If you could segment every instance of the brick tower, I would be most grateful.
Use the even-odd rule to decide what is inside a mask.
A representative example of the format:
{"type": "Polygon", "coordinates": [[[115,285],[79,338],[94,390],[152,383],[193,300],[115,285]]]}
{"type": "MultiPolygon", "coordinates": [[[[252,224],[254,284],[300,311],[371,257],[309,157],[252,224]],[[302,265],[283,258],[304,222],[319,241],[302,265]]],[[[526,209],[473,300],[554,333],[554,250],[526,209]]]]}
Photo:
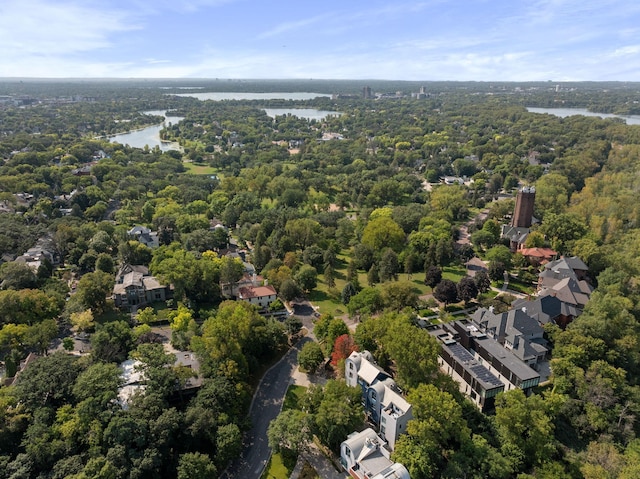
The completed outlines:
{"type": "Polygon", "coordinates": [[[535,197],[535,187],[524,187],[518,191],[516,199],[515,207],[511,223],[511,226],[516,227],[527,228],[531,227],[532,223],[535,197]]]}

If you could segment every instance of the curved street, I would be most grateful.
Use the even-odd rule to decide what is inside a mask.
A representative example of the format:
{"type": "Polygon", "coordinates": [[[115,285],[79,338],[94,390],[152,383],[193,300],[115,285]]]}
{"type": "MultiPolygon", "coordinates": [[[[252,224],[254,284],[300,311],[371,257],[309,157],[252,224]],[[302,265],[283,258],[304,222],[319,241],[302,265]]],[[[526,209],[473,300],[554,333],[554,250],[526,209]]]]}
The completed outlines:
{"type": "MultiPolygon", "coordinates": [[[[271,421],[277,417],[281,410],[284,398],[292,376],[297,366],[297,355],[302,346],[307,342],[312,340],[308,335],[300,340],[284,355],[282,359],[268,370],[261,379],[251,403],[249,415],[252,426],[246,436],[243,450],[241,456],[228,467],[222,477],[229,479],[237,478],[248,479],[259,479],[271,455],[271,450],[268,445],[267,430],[271,421]]],[[[298,307],[294,304],[294,310],[298,318],[302,320],[303,324],[311,333],[313,326],[311,305],[307,303],[298,307]]]]}

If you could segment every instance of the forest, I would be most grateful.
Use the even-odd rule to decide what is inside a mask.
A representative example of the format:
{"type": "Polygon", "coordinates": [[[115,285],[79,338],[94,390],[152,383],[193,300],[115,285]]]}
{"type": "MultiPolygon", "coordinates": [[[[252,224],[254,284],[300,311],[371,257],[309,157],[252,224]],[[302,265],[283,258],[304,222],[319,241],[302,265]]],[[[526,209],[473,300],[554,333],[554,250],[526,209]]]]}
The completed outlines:
{"type": "Polygon", "coordinates": [[[307,298],[320,309],[313,331],[320,343],[310,342],[300,351],[299,364],[308,371],[332,369],[336,378],[303,394],[297,409],[282,412],[269,432],[273,449],[293,458],[315,441],[334,453],[349,433],[363,427],[364,414],[357,395],[341,381],[344,360],[353,350],[368,350],[395,379],[414,409],[414,417],[391,457],[407,466],[412,478],[634,478],[640,476],[640,207],[640,128],[618,119],[529,113],[525,107],[578,107],[601,113],[638,114],[640,85],[631,83],[550,83],[369,82],[368,87],[395,97],[362,98],[363,82],[214,80],[166,81],[0,81],[0,379],[0,478],[218,478],[242,450],[252,395],[262,375],[299,339],[301,324],[293,315],[281,320],[276,312],[295,298],[307,298]],[[514,298],[497,294],[505,278],[525,295],[533,295],[539,269],[511,251],[499,233],[513,213],[513,194],[522,186],[535,186],[535,219],[526,247],[544,247],[584,260],[593,292],[582,312],[564,329],[552,323],[545,326],[545,338],[551,348],[550,377],[529,396],[518,389],[499,394],[493,410],[483,414],[438,367],[439,343],[420,326],[420,317],[444,325],[463,310],[485,307],[505,312],[514,298]],[[145,271],[168,295],[133,312],[115,306],[114,289],[126,272],[145,271]],[[160,131],[162,141],[176,141],[182,149],[136,148],[109,141],[109,135],[161,123],[162,118],[143,111],[166,110],[185,119],[160,131]],[[247,262],[278,293],[268,312],[231,298],[228,289],[243,279],[247,262]],[[205,91],[316,92],[332,95],[309,100],[245,100],[203,101],[174,94],[205,91]],[[309,108],[341,112],[317,121],[289,114],[270,118],[263,108],[309,108]],[[123,406],[121,363],[134,360],[141,385],[123,406]],[[468,279],[465,264],[476,256],[488,264],[487,274],[468,279]],[[129,233],[136,225],[158,234],[156,245],[144,244],[129,233]],[[178,361],[186,351],[198,358],[197,372],[178,361]],[[158,333],[164,326],[170,340],[171,352],[158,333]],[[412,97],[423,85],[428,93],[422,98],[412,97]],[[470,244],[457,242],[466,230],[470,244]],[[38,251],[37,265],[26,255],[38,251]]]}

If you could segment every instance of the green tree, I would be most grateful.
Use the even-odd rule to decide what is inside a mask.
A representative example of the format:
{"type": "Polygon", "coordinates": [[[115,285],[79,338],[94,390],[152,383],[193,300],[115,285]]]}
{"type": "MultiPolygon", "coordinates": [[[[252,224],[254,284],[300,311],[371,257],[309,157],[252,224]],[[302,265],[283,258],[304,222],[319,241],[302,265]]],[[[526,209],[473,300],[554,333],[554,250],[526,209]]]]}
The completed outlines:
{"type": "Polygon", "coordinates": [[[351,282],[347,282],[343,288],[341,294],[341,300],[342,304],[347,305],[352,297],[356,294],[357,294],[356,290],[354,286],[351,282]]]}
{"type": "Polygon", "coordinates": [[[374,251],[381,251],[386,248],[390,248],[397,253],[403,248],[405,241],[405,234],[401,227],[389,217],[379,217],[370,221],[365,228],[362,235],[362,243],[370,248],[374,251]]]}
{"type": "Polygon", "coordinates": [[[335,276],[336,274],[334,269],[332,265],[331,264],[327,264],[324,269],[324,281],[328,288],[332,289],[336,286],[335,280],[335,276]]]}
{"type": "Polygon", "coordinates": [[[80,304],[86,309],[90,309],[94,311],[99,315],[105,311],[107,307],[107,299],[111,294],[114,283],[113,277],[109,274],[99,271],[86,274],[82,276],[77,285],[76,291],[76,295],[80,304]]]}
{"type": "Polygon", "coordinates": [[[381,311],[384,306],[384,301],[381,292],[377,289],[373,287],[369,287],[363,289],[354,296],[352,296],[347,306],[350,315],[361,314],[372,314],[381,311]]]}
{"type": "Polygon", "coordinates": [[[434,288],[433,293],[434,298],[441,302],[445,304],[445,306],[458,300],[458,291],[456,285],[452,280],[444,279],[434,288]]]}
{"type": "Polygon", "coordinates": [[[58,407],[72,402],[72,390],[77,377],[81,370],[77,357],[62,352],[58,352],[46,357],[39,358],[21,373],[19,380],[16,384],[16,396],[21,401],[32,411],[44,407],[58,407]]]}
{"type": "Polygon", "coordinates": [[[296,272],[295,279],[297,283],[298,283],[302,290],[308,293],[317,286],[317,272],[315,268],[309,265],[303,265],[297,273],[296,272]]]}
{"type": "Polygon", "coordinates": [[[50,344],[59,334],[59,328],[57,322],[53,319],[47,319],[36,325],[31,326],[28,330],[25,339],[25,343],[35,348],[39,354],[47,354],[50,344]]]}
{"type": "Polygon", "coordinates": [[[92,309],[88,309],[80,312],[71,313],[70,317],[70,321],[74,330],[82,332],[88,331],[92,329],[95,325],[93,314],[91,310],[92,309]]]}
{"type": "Polygon", "coordinates": [[[479,291],[476,284],[472,278],[467,276],[460,280],[456,287],[459,299],[464,301],[466,304],[473,299],[477,297],[479,291]]]}
{"type": "Polygon", "coordinates": [[[379,263],[379,276],[381,281],[384,282],[388,281],[392,279],[397,280],[399,269],[398,255],[391,249],[387,248],[383,253],[379,263]]]}
{"type": "Polygon", "coordinates": [[[429,266],[426,272],[425,277],[425,284],[433,289],[436,286],[442,281],[442,271],[440,267],[434,266],[429,266]]]}
{"type": "Polygon", "coordinates": [[[396,282],[386,285],[383,294],[384,305],[388,308],[397,311],[399,311],[407,307],[412,309],[417,307],[418,303],[418,296],[414,289],[413,285],[407,281],[400,282],[396,282]]]}
{"type": "Polygon", "coordinates": [[[397,441],[395,450],[392,456],[393,460],[403,463],[408,469],[412,478],[419,479],[426,479],[438,476],[447,464],[448,458],[464,444],[470,440],[470,431],[464,418],[462,408],[449,393],[441,391],[431,384],[421,384],[410,392],[407,399],[413,406],[414,419],[409,422],[406,435],[401,436],[397,441]]]}
{"type": "Polygon", "coordinates": [[[584,220],[575,214],[567,213],[556,214],[552,213],[547,213],[540,227],[540,231],[546,235],[551,242],[552,248],[562,253],[566,252],[569,249],[572,242],[585,236],[587,232],[587,227],[584,220]]]}
{"type": "Polygon", "coordinates": [[[316,430],[321,441],[326,445],[332,448],[336,448],[350,432],[356,429],[363,419],[363,412],[361,402],[361,391],[357,388],[351,388],[342,381],[329,380],[322,389],[322,397],[314,417],[316,430]]]}
{"type": "Polygon", "coordinates": [[[122,381],[120,376],[121,372],[119,368],[116,364],[108,363],[97,363],[90,366],[78,376],[73,386],[72,392],[77,401],[83,401],[87,399],[92,399],[97,400],[102,407],[105,407],[115,400],[122,381]]]}
{"type": "Polygon", "coordinates": [[[300,410],[290,409],[281,412],[270,424],[268,428],[267,434],[269,446],[278,452],[282,450],[287,450],[297,456],[301,452],[305,450],[312,437],[310,419],[308,415],[300,410]]]}
{"type": "Polygon", "coordinates": [[[208,455],[198,452],[188,452],[190,453],[185,453],[180,456],[177,472],[177,479],[214,479],[218,477],[217,469],[208,455]]]}
{"type": "Polygon", "coordinates": [[[484,271],[477,271],[473,279],[479,292],[482,293],[486,292],[490,289],[491,285],[489,275],[484,271]]]}
{"type": "Polygon", "coordinates": [[[318,367],[324,360],[324,354],[319,344],[315,342],[306,342],[302,347],[298,355],[298,361],[300,366],[311,373],[314,373],[318,367]]]}
{"type": "Polygon", "coordinates": [[[413,325],[409,315],[401,314],[390,314],[382,317],[379,321],[388,324],[381,340],[384,349],[395,363],[397,371],[396,379],[400,387],[410,390],[434,377],[438,370],[437,358],[440,350],[437,340],[425,330],[413,325]]]}
{"type": "Polygon", "coordinates": [[[509,248],[503,245],[498,245],[489,249],[486,254],[486,257],[489,262],[501,262],[508,271],[512,267],[513,253],[509,249],[509,248]]]}
{"type": "Polygon", "coordinates": [[[540,465],[555,453],[556,443],[554,436],[554,429],[553,418],[544,399],[538,395],[527,397],[521,389],[515,389],[499,395],[496,399],[496,412],[495,421],[504,454],[512,461],[514,470],[521,470],[540,465]]]}
{"type": "Polygon", "coordinates": [[[3,289],[15,289],[15,290],[31,288],[35,288],[37,284],[37,279],[36,275],[26,263],[16,262],[8,262],[0,266],[0,287],[3,289]]]}

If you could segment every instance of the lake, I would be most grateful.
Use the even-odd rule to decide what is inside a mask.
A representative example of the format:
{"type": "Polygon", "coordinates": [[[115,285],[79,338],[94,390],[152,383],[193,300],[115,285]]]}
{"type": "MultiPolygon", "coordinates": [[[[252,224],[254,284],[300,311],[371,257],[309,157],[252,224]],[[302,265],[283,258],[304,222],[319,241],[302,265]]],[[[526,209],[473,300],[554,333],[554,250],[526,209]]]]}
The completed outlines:
{"type": "Polygon", "coordinates": [[[299,109],[295,108],[265,108],[263,109],[269,117],[274,118],[278,116],[286,115],[290,114],[297,117],[312,120],[321,120],[329,116],[339,116],[343,114],[341,112],[302,108],[299,109]]]}
{"type": "Polygon", "coordinates": [[[627,124],[632,125],[640,125],[640,116],[635,115],[625,116],[612,114],[598,113],[591,112],[585,109],[579,108],[543,108],[527,107],[527,111],[534,113],[547,113],[564,118],[569,116],[578,115],[605,118],[620,118],[626,121],[627,124]]]}
{"type": "Polygon", "coordinates": [[[173,142],[161,142],[159,132],[168,124],[173,124],[177,123],[183,119],[183,117],[173,116],[167,116],[167,111],[157,110],[143,112],[144,114],[165,116],[164,122],[160,124],[151,126],[134,131],[115,135],[109,138],[109,142],[115,142],[133,147],[143,148],[147,145],[151,148],[158,146],[162,151],[177,150],[181,150],[180,144],[173,142]]]}
{"type": "Polygon", "coordinates": [[[175,94],[175,96],[190,97],[196,98],[200,100],[212,100],[216,101],[231,100],[271,100],[275,99],[296,100],[307,100],[319,97],[332,97],[328,94],[305,92],[281,92],[263,93],[241,92],[204,92],[202,93],[187,93],[175,94]]]}

